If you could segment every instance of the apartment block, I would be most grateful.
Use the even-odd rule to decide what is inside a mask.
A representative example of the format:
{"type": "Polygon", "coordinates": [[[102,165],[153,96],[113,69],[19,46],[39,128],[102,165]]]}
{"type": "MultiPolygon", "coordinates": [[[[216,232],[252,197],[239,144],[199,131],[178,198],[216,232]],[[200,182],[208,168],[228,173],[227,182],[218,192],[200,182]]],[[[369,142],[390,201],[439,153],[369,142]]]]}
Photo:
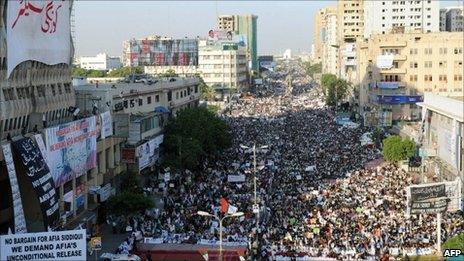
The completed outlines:
{"type": "Polygon", "coordinates": [[[248,60],[251,61],[251,70],[258,71],[259,67],[258,63],[257,38],[257,22],[258,16],[254,15],[222,15],[218,17],[218,29],[222,30],[231,31],[238,35],[242,35],[246,36],[246,40],[247,56],[248,60]]]}
{"type": "Polygon", "coordinates": [[[464,29],[464,6],[458,6],[454,7],[449,7],[441,9],[440,10],[440,31],[458,32],[458,31],[462,32],[464,29]]]}
{"type": "Polygon", "coordinates": [[[222,98],[238,90],[243,89],[248,87],[247,74],[248,69],[247,64],[246,49],[238,44],[233,42],[223,42],[219,41],[214,43],[209,42],[205,40],[199,43],[199,70],[206,84],[211,85],[222,98]]]}
{"type": "Polygon", "coordinates": [[[121,67],[121,62],[119,57],[112,57],[105,53],[100,53],[95,56],[81,56],[79,59],[79,66],[84,69],[101,70],[111,70],[116,69],[121,67]]]}
{"type": "Polygon", "coordinates": [[[344,42],[355,42],[357,38],[362,37],[364,32],[364,3],[367,1],[361,0],[339,0],[337,5],[338,17],[338,37],[339,41],[344,42]]]}
{"type": "Polygon", "coordinates": [[[422,1],[383,1],[364,1],[364,38],[369,38],[371,34],[384,34],[394,32],[438,32],[440,28],[440,16],[439,1],[426,0],[422,1]]]}
{"type": "Polygon", "coordinates": [[[431,93],[443,96],[458,97],[463,95],[463,40],[462,33],[441,32],[439,33],[416,33],[394,34],[383,34],[371,35],[370,39],[360,45],[358,58],[359,62],[358,73],[360,77],[360,86],[361,90],[359,96],[360,113],[367,112],[374,112],[384,115],[380,119],[387,119],[388,123],[383,121],[382,125],[389,125],[398,121],[407,120],[416,120],[420,118],[420,112],[417,108],[416,103],[422,101],[423,93],[431,93]]]}

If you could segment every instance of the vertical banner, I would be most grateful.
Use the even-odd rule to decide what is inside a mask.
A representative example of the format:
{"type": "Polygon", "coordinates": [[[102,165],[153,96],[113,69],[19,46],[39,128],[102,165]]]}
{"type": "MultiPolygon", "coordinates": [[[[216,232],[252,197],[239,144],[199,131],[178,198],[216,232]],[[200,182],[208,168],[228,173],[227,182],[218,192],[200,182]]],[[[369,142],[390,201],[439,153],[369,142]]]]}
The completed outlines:
{"type": "Polygon", "coordinates": [[[41,134],[35,134],[34,137],[37,145],[40,150],[41,153],[43,158],[47,164],[47,165],[50,169],[50,164],[48,158],[47,152],[45,147],[45,143],[44,142],[41,134]]]}
{"type": "Polygon", "coordinates": [[[27,233],[26,224],[24,214],[19,187],[17,182],[16,171],[14,165],[10,144],[2,145],[4,159],[7,169],[9,177],[12,194],[13,202],[15,232],[16,234],[21,233],[27,233]]]}
{"type": "Polygon", "coordinates": [[[50,65],[62,63],[69,64],[71,51],[70,8],[70,1],[24,1],[7,1],[7,17],[6,21],[7,41],[7,78],[16,66],[22,62],[29,60],[35,60],[50,65]]]}
{"type": "Polygon", "coordinates": [[[14,148],[21,162],[25,172],[31,182],[39,200],[40,207],[43,215],[44,223],[45,227],[56,228],[59,224],[59,210],[58,197],[56,192],[51,174],[39,148],[34,144],[31,138],[23,138],[13,143],[14,148]]]}
{"type": "Polygon", "coordinates": [[[84,174],[88,170],[97,167],[96,156],[96,137],[98,131],[96,125],[96,116],[87,118],[67,123],[54,127],[46,129],[46,145],[50,166],[50,170],[56,187],[84,174]]]}
{"type": "Polygon", "coordinates": [[[112,120],[110,111],[103,112],[105,113],[100,114],[101,120],[101,139],[105,139],[105,138],[110,136],[113,135],[113,131],[112,120]]]}

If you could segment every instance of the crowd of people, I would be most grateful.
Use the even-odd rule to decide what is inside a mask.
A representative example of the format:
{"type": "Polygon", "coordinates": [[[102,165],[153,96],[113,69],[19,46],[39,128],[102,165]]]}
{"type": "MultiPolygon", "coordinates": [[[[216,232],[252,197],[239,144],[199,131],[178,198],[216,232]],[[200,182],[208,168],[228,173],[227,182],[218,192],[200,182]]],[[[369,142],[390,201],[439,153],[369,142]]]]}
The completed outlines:
{"type": "MultiPolygon", "coordinates": [[[[187,243],[194,244],[219,241],[219,224],[215,218],[197,216],[197,211],[204,211],[222,217],[220,199],[225,199],[229,203],[228,213],[239,211],[246,213],[243,217],[231,218],[224,220],[224,242],[260,248],[261,259],[282,260],[291,256],[323,257],[341,259],[354,258],[365,259],[383,257],[385,261],[391,256],[432,252],[436,241],[435,215],[405,215],[406,203],[405,188],[412,183],[411,177],[403,171],[389,164],[371,168],[364,167],[381,155],[376,148],[363,146],[360,142],[361,136],[370,130],[364,127],[349,128],[338,125],[334,122],[335,112],[325,106],[322,99],[310,81],[303,74],[293,73],[293,85],[290,92],[288,82],[276,74],[267,78],[263,87],[255,91],[258,95],[238,100],[221,116],[230,124],[233,135],[233,144],[231,148],[215,158],[204,161],[202,173],[193,173],[187,170],[170,174],[170,179],[163,190],[163,207],[153,212],[148,212],[138,220],[135,230],[157,243],[187,243]],[[257,169],[254,173],[252,144],[256,144],[257,169]],[[257,196],[255,199],[253,178],[257,176],[257,196]],[[255,201],[260,205],[259,215],[253,212],[255,201]],[[229,179],[232,177],[245,176],[245,181],[229,179]]],[[[443,239],[464,231],[462,212],[443,215],[443,239]]],[[[289,69],[283,68],[280,74],[285,76],[289,69]]]]}

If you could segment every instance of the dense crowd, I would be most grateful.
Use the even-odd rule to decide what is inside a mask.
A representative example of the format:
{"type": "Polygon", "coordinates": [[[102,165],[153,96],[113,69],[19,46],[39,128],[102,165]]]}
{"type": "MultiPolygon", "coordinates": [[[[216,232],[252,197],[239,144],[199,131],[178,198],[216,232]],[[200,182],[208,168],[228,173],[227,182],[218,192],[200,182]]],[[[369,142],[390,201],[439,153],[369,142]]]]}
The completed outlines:
{"type": "MultiPolygon", "coordinates": [[[[258,95],[238,100],[221,116],[230,124],[234,138],[232,147],[217,157],[205,162],[201,173],[192,173],[188,170],[171,174],[170,181],[163,185],[163,209],[146,213],[131,225],[145,237],[151,237],[155,243],[185,243],[218,242],[218,222],[214,219],[199,216],[195,213],[200,210],[220,216],[220,198],[227,199],[230,212],[243,211],[245,216],[227,219],[224,224],[224,241],[228,243],[247,244],[260,247],[262,258],[283,260],[287,256],[307,256],[330,257],[341,259],[383,257],[412,253],[433,251],[435,241],[435,217],[431,215],[405,217],[405,188],[412,183],[410,176],[392,165],[385,165],[367,169],[366,164],[380,157],[379,151],[374,148],[361,146],[360,137],[370,130],[362,127],[350,128],[337,125],[334,120],[334,111],[326,107],[317,92],[302,74],[294,73],[295,84],[290,92],[285,91],[287,83],[280,77],[268,77],[263,87],[255,91],[258,95]],[[257,150],[258,199],[260,207],[258,229],[252,209],[254,203],[253,178],[253,151],[240,145],[251,146],[268,146],[257,150]],[[231,182],[228,177],[245,175],[245,182],[231,182]]],[[[464,231],[462,213],[444,215],[442,236],[446,238],[464,231]]],[[[156,182],[149,187],[159,187],[156,182]]]]}

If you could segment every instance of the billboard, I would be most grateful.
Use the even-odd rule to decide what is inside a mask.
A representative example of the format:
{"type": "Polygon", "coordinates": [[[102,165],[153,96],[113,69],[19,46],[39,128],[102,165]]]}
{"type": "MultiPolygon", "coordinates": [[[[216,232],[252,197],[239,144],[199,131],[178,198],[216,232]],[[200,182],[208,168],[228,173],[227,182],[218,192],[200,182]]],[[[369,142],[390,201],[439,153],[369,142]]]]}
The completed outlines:
{"type": "Polygon", "coordinates": [[[96,118],[93,116],[91,117],[67,123],[54,127],[46,129],[46,146],[50,163],[50,170],[56,187],[58,187],[66,182],[82,175],[88,170],[97,166],[96,157],[96,137],[98,131],[96,127],[96,118]]]}
{"type": "Polygon", "coordinates": [[[399,82],[377,82],[377,87],[381,89],[398,89],[399,87],[399,82]]]}
{"type": "Polygon", "coordinates": [[[165,135],[160,135],[155,138],[137,147],[137,151],[139,170],[140,171],[145,168],[154,164],[159,157],[159,145],[163,142],[164,136],[165,135]]]}
{"type": "Polygon", "coordinates": [[[13,201],[14,228],[14,233],[18,234],[21,233],[26,233],[27,229],[25,219],[21,197],[19,188],[17,180],[16,172],[12,155],[11,148],[10,143],[2,145],[4,161],[6,165],[9,178],[13,201]]]}
{"type": "Polygon", "coordinates": [[[376,100],[381,104],[393,104],[391,105],[398,104],[411,104],[419,102],[423,102],[423,96],[419,95],[377,95],[376,100]]]}
{"type": "Polygon", "coordinates": [[[70,1],[8,1],[7,8],[6,30],[8,51],[7,54],[7,75],[8,77],[16,66],[22,62],[29,60],[34,60],[50,65],[62,63],[69,64],[71,52],[70,7],[70,1]]]}
{"type": "Polygon", "coordinates": [[[35,191],[39,202],[44,221],[45,227],[56,228],[59,224],[59,210],[58,197],[54,185],[53,180],[46,162],[39,148],[33,142],[31,138],[23,138],[14,142],[13,143],[14,148],[17,153],[19,160],[22,164],[19,169],[23,168],[35,191]]]}
{"type": "Polygon", "coordinates": [[[12,234],[0,236],[0,260],[82,260],[86,260],[87,256],[86,249],[86,229],[81,229],[79,230],[74,230],[54,232],[47,232],[20,234],[12,234]]]}
{"type": "Polygon", "coordinates": [[[194,66],[198,65],[198,39],[151,39],[149,40],[134,40],[130,42],[130,48],[126,51],[126,55],[130,60],[131,64],[150,66],[150,65],[157,66],[194,66]]]}
{"type": "Polygon", "coordinates": [[[214,41],[227,40],[231,41],[233,38],[233,32],[224,30],[223,30],[212,29],[208,31],[208,40],[214,41]]]}

